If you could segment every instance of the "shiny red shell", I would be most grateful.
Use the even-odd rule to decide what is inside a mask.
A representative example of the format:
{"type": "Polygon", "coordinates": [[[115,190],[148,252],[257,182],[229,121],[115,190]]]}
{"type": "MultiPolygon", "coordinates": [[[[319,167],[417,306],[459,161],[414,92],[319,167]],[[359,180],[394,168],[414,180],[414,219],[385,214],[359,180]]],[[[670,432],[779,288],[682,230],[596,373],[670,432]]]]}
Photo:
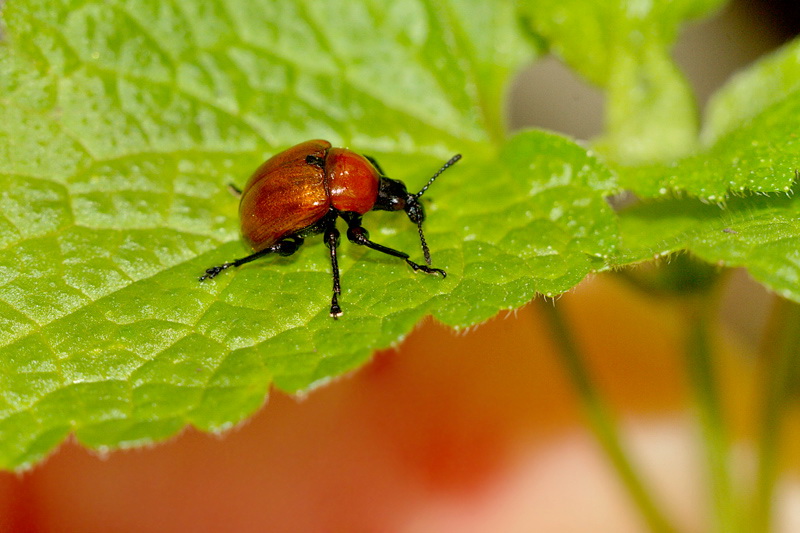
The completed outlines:
{"type": "Polygon", "coordinates": [[[322,219],[332,207],[339,211],[349,211],[364,214],[373,208],[378,194],[380,175],[376,168],[364,157],[349,150],[341,148],[332,148],[328,141],[315,140],[302,143],[277,154],[266,161],[255,171],[243,189],[239,210],[242,236],[249,246],[256,252],[271,246],[283,238],[302,231],[322,219]],[[308,161],[309,155],[313,160],[322,161],[321,166],[308,161]]]}

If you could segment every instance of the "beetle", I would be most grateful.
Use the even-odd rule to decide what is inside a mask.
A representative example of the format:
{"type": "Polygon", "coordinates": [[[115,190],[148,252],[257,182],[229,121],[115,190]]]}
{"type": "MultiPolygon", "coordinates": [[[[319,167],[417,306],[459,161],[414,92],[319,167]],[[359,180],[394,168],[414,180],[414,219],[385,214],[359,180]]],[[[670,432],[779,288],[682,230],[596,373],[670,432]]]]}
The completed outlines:
{"type": "Polygon", "coordinates": [[[347,223],[347,238],[352,242],[404,260],[415,271],[446,276],[445,270],[431,267],[431,255],[421,227],[426,214],[420,198],[439,175],[462,158],[459,153],[445,163],[416,195],[409,193],[404,183],[387,177],[375,159],[344,148],[335,148],[326,140],[311,140],[296,145],[271,157],[258,167],[241,191],[232,187],[240,196],[239,213],[242,237],[253,251],[251,255],[207,269],[199,280],[211,279],[230,267],[237,267],[269,254],[288,256],[296,252],[308,236],[322,233],[330,255],[333,279],[333,292],[329,315],[335,319],[343,314],[337,299],[341,292],[337,253],[341,235],[335,224],[339,217],[347,223]],[[371,210],[404,211],[417,226],[426,265],[411,261],[409,254],[373,242],[362,224],[362,216],[371,210]]]}

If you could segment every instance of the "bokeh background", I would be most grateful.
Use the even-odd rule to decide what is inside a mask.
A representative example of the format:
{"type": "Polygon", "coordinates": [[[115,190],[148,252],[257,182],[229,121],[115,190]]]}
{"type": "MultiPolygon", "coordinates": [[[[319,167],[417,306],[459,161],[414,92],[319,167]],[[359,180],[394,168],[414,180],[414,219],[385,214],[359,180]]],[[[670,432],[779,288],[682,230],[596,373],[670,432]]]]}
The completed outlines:
{"type": "MultiPolygon", "coordinates": [[[[298,399],[275,392],[261,411],[241,426],[219,437],[188,430],[164,445],[101,454],[68,441],[44,463],[23,474],[0,473],[0,532],[145,532],[156,531],[481,533],[486,532],[641,532],[645,527],[586,426],[575,393],[562,370],[538,306],[532,305],[458,334],[429,320],[416,329],[400,347],[379,353],[365,368],[298,399]]],[[[641,293],[620,277],[612,274],[594,277],[557,300],[586,354],[592,376],[616,413],[629,454],[675,523],[686,532],[707,531],[710,509],[702,446],[683,365],[687,321],[680,302],[641,293]]],[[[738,0],[711,19],[686,28],[675,50],[675,58],[694,86],[701,105],[734,72],[800,32],[800,5],[794,0],[764,2],[738,0]]],[[[748,440],[757,422],[756,373],[753,355],[773,298],[740,271],[730,277],[722,315],[712,337],[721,375],[721,393],[737,439],[736,462],[744,479],[754,464],[748,440]]],[[[520,74],[509,95],[510,128],[541,127],[588,139],[602,131],[602,96],[553,59],[543,60],[520,74]]],[[[796,407],[788,422],[774,524],[777,531],[800,531],[800,416],[796,407]]]]}

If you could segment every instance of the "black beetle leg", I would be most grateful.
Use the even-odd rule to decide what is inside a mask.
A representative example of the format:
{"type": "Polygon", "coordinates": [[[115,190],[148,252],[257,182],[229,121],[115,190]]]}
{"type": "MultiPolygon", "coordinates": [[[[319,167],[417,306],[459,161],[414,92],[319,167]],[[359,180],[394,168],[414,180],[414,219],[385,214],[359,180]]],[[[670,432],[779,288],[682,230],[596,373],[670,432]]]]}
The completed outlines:
{"type": "Polygon", "coordinates": [[[410,260],[410,256],[404,252],[400,251],[381,245],[370,240],[367,230],[360,225],[361,221],[361,216],[350,215],[345,218],[349,225],[347,233],[348,239],[355,244],[362,245],[374,250],[396,257],[404,259],[413,270],[420,271],[430,274],[440,274],[443,278],[446,277],[446,272],[440,269],[418,264],[410,260]]]}
{"type": "Polygon", "coordinates": [[[324,240],[330,251],[333,280],[333,292],[330,310],[330,316],[335,319],[343,314],[338,302],[338,295],[341,294],[340,277],[337,255],[337,250],[340,240],[340,233],[335,226],[336,218],[333,218],[326,227],[324,236],[324,240]]]}
{"type": "Polygon", "coordinates": [[[242,189],[241,189],[232,183],[229,183],[227,186],[228,191],[234,196],[237,198],[240,198],[242,194],[242,189]]]}
{"type": "Polygon", "coordinates": [[[206,269],[205,273],[198,280],[202,282],[206,279],[212,279],[225,270],[231,267],[237,267],[272,253],[276,253],[282,256],[292,255],[304,242],[302,238],[298,237],[286,237],[272,246],[245,257],[226,263],[206,269]]]}

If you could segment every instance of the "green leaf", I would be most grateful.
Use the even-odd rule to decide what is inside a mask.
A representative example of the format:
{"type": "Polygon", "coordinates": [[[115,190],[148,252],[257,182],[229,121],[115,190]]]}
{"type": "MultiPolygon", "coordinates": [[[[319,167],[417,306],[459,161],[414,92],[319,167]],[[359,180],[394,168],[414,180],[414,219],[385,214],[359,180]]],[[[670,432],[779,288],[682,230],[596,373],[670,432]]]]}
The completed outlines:
{"type": "Polygon", "coordinates": [[[621,234],[618,263],[628,264],[681,251],[688,251],[711,264],[727,267],[745,267],[754,278],[778,294],[796,301],[800,298],[800,277],[798,249],[797,203],[794,196],[800,185],[797,175],[800,146],[796,118],[800,112],[800,41],[795,41],[734,77],[712,100],[704,136],[708,145],[693,155],[669,165],[656,164],[634,168],[618,168],[620,183],[643,197],[654,197],[675,191],[679,195],[656,199],[648,199],[620,214],[621,234]]]}
{"type": "Polygon", "coordinates": [[[737,74],[710,99],[704,127],[703,136],[706,145],[712,145],[724,135],[741,127],[742,123],[755,118],[772,105],[779,104],[800,90],[800,39],[795,39],[769,55],[762,58],[745,70],[737,74]]]}
{"type": "Polygon", "coordinates": [[[621,243],[617,262],[622,265],[638,262],[650,258],[667,256],[677,251],[685,250],[710,263],[723,267],[746,267],[752,277],[780,295],[800,302],[800,202],[795,195],[777,193],[769,195],[748,194],[743,197],[732,198],[724,204],[718,205],[704,203],[698,200],[674,198],[648,201],[622,212],[620,218],[621,243]]]}
{"type": "MultiPolygon", "coordinates": [[[[115,447],[163,439],[188,424],[213,431],[230,427],[260,407],[271,384],[291,392],[312,387],[363,363],[373,351],[399,341],[428,313],[448,324],[465,327],[527,302],[536,292],[554,294],[569,289],[591,271],[605,268],[617,245],[617,219],[602,197],[617,188],[610,171],[578,145],[550,133],[528,132],[503,141],[502,94],[511,74],[532,52],[520,34],[511,3],[396,1],[327,2],[271,1],[9,1],[4,13],[8,43],[0,49],[0,320],[0,468],[28,466],[72,432],[89,447],[115,447]],[[427,195],[426,234],[436,266],[448,270],[447,279],[415,274],[401,261],[345,242],[340,249],[344,316],[336,322],[327,315],[331,291],[330,263],[321,239],[309,239],[297,255],[260,260],[201,284],[196,280],[205,268],[248,253],[238,240],[237,201],[224,190],[227,183],[241,184],[264,158],[299,141],[320,137],[377,157],[389,174],[416,189],[453,153],[461,150],[465,159],[441,178],[427,195]]],[[[375,241],[421,256],[416,228],[401,214],[383,212],[364,217],[375,241]]]]}
{"type": "Polygon", "coordinates": [[[700,148],[692,155],[668,165],[659,164],[618,168],[621,186],[635,191],[638,195],[651,197],[662,195],[670,191],[679,191],[714,201],[749,191],[765,193],[778,191],[787,193],[791,188],[800,158],[800,133],[797,126],[797,117],[800,113],[800,40],[796,40],[736,76],[712,100],[704,136],[708,144],[700,148]]]}
{"type": "Polygon", "coordinates": [[[684,20],[705,15],[724,4],[724,0],[657,0],[645,2],[626,0],[599,1],[571,0],[542,0],[526,3],[523,9],[530,26],[564,61],[591,81],[606,90],[606,132],[595,146],[615,161],[628,165],[671,159],[685,154],[696,145],[697,121],[694,100],[687,83],[672,61],[668,51],[675,39],[679,25],[684,20]]]}
{"type": "Polygon", "coordinates": [[[529,3],[523,10],[533,31],[570,65],[606,91],[606,132],[593,146],[616,166],[620,186],[644,197],[656,197],[675,191],[715,201],[747,191],[766,192],[789,191],[800,154],[796,118],[800,109],[800,41],[791,43],[738,75],[712,99],[701,143],[698,135],[697,114],[690,90],[668,54],[682,20],[703,16],[722,5],[720,0],[632,2],[624,0],[610,2],[556,1],[529,3]]]}

